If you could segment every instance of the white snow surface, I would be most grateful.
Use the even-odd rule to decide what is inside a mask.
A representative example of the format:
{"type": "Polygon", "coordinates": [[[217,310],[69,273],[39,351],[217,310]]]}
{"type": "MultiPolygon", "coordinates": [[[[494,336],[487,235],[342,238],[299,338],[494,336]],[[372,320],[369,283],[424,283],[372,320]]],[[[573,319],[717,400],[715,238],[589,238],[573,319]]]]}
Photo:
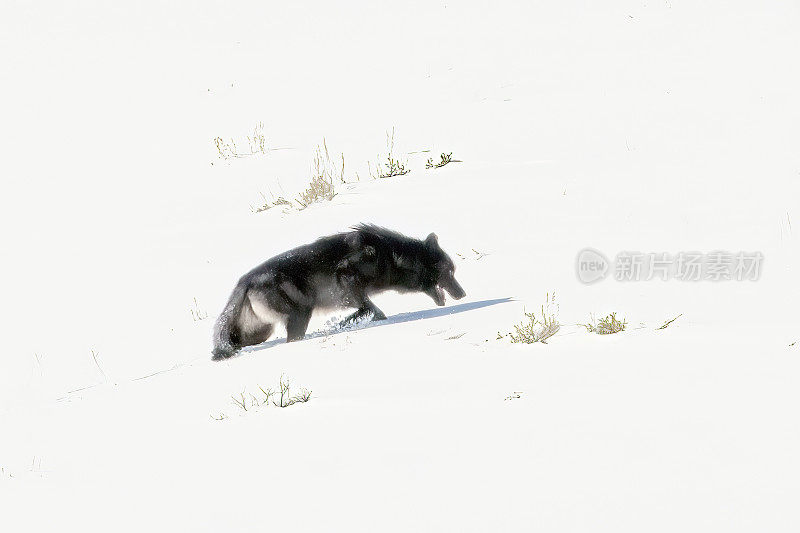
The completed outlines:
{"type": "Polygon", "coordinates": [[[800,486],[798,267],[800,259],[800,72],[800,7],[790,2],[690,2],[672,1],[435,3],[160,2],[5,3],[0,9],[3,195],[0,203],[4,350],[0,362],[0,527],[3,531],[456,532],[529,531],[798,531],[800,486]],[[277,253],[362,222],[377,223],[421,239],[433,230],[454,261],[467,298],[438,309],[427,296],[388,293],[374,297],[389,321],[332,332],[331,315],[315,315],[305,341],[285,345],[284,333],[225,362],[210,361],[212,325],[240,274],[277,253]],[[765,259],[759,281],[614,281],[585,285],[576,279],[575,257],[586,246],[605,252],[760,251],[765,259]],[[261,194],[293,198],[307,185],[314,150],[324,139],[334,159],[345,154],[347,183],[331,202],[251,213],[261,194]],[[545,344],[520,345],[498,338],[555,291],[562,329],[545,344]],[[231,397],[276,387],[283,375],[294,391],[311,390],[311,401],[288,406],[237,407],[231,397]],[[219,158],[212,139],[234,137],[240,149],[258,122],[263,122],[267,153],[226,161],[219,158]],[[368,177],[393,127],[396,152],[413,172],[384,180],[368,177]],[[575,325],[614,311],[629,320],[626,332],[599,337],[575,325]],[[425,160],[446,151],[461,162],[426,171],[425,160]],[[682,313],[667,329],[655,328],[682,313]]]}

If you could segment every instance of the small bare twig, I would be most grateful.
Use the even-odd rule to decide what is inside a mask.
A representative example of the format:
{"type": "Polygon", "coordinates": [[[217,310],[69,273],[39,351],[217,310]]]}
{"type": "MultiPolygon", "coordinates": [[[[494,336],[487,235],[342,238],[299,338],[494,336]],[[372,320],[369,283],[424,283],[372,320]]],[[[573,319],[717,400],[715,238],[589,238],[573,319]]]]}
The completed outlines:
{"type": "Polygon", "coordinates": [[[655,329],[659,330],[667,328],[669,325],[683,315],[682,314],[682,313],[677,316],[665,322],[664,324],[657,328],[655,329]]]}
{"type": "Polygon", "coordinates": [[[103,377],[105,381],[109,381],[106,374],[101,367],[100,362],[99,364],[98,356],[99,354],[92,349],[91,352],[92,357],[96,366],[103,377]]]}
{"type": "Polygon", "coordinates": [[[275,393],[270,389],[266,389],[266,390],[259,385],[258,387],[265,396],[265,398],[262,403],[264,404],[268,404],[270,399],[270,397],[275,393]]]}
{"type": "Polygon", "coordinates": [[[245,412],[248,411],[247,401],[245,397],[244,391],[240,394],[240,398],[234,397],[236,396],[231,396],[231,398],[235,405],[236,405],[245,411],[245,412]]]}
{"type": "Polygon", "coordinates": [[[197,300],[194,296],[193,301],[194,308],[190,308],[190,310],[193,321],[200,321],[208,318],[208,313],[200,309],[197,300]]]}

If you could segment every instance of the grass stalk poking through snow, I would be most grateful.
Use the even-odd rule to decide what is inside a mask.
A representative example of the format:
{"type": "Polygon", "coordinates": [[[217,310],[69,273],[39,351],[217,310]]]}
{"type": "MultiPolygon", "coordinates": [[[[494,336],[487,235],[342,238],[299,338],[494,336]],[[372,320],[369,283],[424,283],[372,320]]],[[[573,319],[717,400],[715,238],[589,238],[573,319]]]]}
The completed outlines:
{"type": "Polygon", "coordinates": [[[387,159],[385,163],[377,162],[375,171],[374,173],[370,164],[368,163],[370,175],[373,179],[382,178],[387,178],[400,175],[405,175],[411,171],[405,167],[407,162],[402,162],[394,156],[394,137],[395,131],[393,127],[390,135],[387,131],[387,159]]]}
{"type": "Polygon", "coordinates": [[[251,156],[259,154],[266,154],[266,141],[263,132],[263,123],[259,122],[254,128],[252,136],[246,136],[249,152],[239,152],[233,137],[226,141],[221,137],[216,137],[214,140],[220,159],[228,160],[234,158],[239,158],[251,156]]]}
{"type": "Polygon", "coordinates": [[[278,401],[273,400],[273,405],[283,408],[290,406],[296,403],[304,403],[310,400],[311,396],[311,391],[304,389],[301,390],[300,394],[292,396],[290,389],[290,384],[288,379],[284,381],[284,377],[282,375],[279,381],[279,391],[273,394],[278,396],[278,401]]]}
{"type": "MultiPolygon", "coordinates": [[[[244,390],[240,393],[231,396],[232,403],[244,412],[248,412],[261,407],[272,405],[283,408],[288,407],[297,403],[306,403],[312,398],[312,391],[305,389],[301,389],[299,393],[294,394],[292,393],[289,380],[282,375],[279,380],[278,389],[274,390],[257,385],[261,395],[250,393],[244,390]]],[[[219,413],[216,415],[211,415],[212,419],[220,421],[228,417],[225,413],[219,413]]]]}

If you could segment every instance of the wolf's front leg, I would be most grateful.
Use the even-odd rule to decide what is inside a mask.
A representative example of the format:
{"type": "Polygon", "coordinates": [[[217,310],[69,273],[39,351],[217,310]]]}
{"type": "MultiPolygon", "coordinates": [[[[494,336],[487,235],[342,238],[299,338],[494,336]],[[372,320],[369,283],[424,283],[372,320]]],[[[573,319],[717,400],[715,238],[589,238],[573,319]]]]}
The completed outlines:
{"type": "Polygon", "coordinates": [[[372,321],[378,321],[387,319],[386,315],[376,306],[369,300],[370,307],[369,305],[369,309],[372,314],[372,321]]]}
{"type": "Polygon", "coordinates": [[[372,316],[371,321],[385,320],[387,318],[383,312],[368,298],[364,298],[359,308],[352,314],[343,320],[340,324],[340,326],[345,326],[350,325],[370,315],[372,316]]]}

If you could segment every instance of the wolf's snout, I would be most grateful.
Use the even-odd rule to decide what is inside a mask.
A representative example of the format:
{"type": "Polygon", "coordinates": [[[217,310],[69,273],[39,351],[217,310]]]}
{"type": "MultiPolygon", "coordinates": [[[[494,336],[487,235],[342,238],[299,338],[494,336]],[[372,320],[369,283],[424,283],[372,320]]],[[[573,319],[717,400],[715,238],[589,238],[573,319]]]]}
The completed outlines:
{"type": "Polygon", "coordinates": [[[464,297],[466,293],[459,283],[455,280],[454,276],[449,279],[442,286],[452,298],[458,300],[464,297]]]}

